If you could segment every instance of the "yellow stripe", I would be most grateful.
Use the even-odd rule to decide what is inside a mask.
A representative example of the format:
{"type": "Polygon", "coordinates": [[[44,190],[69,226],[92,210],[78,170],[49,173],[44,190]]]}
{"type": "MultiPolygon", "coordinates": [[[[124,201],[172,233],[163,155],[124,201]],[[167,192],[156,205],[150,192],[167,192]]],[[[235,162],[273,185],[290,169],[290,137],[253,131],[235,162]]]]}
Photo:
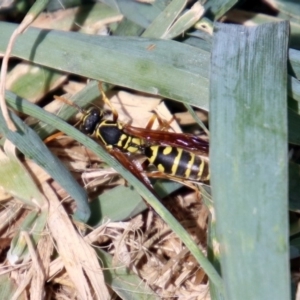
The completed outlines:
{"type": "Polygon", "coordinates": [[[191,172],[192,171],[192,167],[194,164],[195,158],[195,154],[193,153],[189,153],[191,154],[191,158],[188,163],[186,167],[185,178],[190,178],[191,172]]]}
{"type": "Polygon", "coordinates": [[[199,167],[198,177],[199,179],[200,180],[202,176],[205,166],[205,163],[203,159],[201,159],[201,163],[199,167]]]}
{"type": "Polygon", "coordinates": [[[165,149],[163,150],[163,154],[167,156],[168,155],[172,152],[172,147],[170,146],[169,146],[165,147],[165,149]]]}
{"type": "MultiPolygon", "coordinates": [[[[183,149],[179,148],[174,148],[176,149],[178,153],[173,162],[173,164],[171,170],[171,175],[176,176],[176,173],[178,166],[179,163],[181,158],[183,149]]],[[[168,147],[171,148],[172,151],[172,147],[168,147]]]]}
{"type": "Polygon", "coordinates": [[[122,134],[119,139],[118,144],[117,142],[117,146],[126,150],[128,146],[128,144],[130,141],[130,137],[124,134],[122,134]],[[125,141],[125,145],[124,143],[125,141]]]}
{"type": "Polygon", "coordinates": [[[119,147],[122,147],[122,143],[125,139],[127,141],[123,147],[123,149],[124,149],[132,153],[134,153],[138,151],[139,149],[138,145],[141,145],[142,143],[141,139],[129,136],[128,136],[124,134],[124,135],[121,136],[121,140],[119,144],[118,142],[119,147]]]}
{"type": "Polygon", "coordinates": [[[161,172],[165,172],[165,169],[163,165],[161,164],[160,163],[157,167],[157,169],[161,172]]]}
{"type": "Polygon", "coordinates": [[[209,181],[210,179],[210,174],[208,164],[208,160],[204,158],[201,158],[201,162],[198,174],[197,177],[198,175],[198,180],[203,181],[209,181]],[[204,174],[205,170],[207,173],[208,174],[204,174]],[[207,167],[207,171],[206,169],[207,167]]]}
{"type": "Polygon", "coordinates": [[[149,159],[147,160],[149,160],[151,164],[153,164],[158,154],[158,146],[151,146],[150,148],[152,151],[152,156],[147,158],[149,159]]]}

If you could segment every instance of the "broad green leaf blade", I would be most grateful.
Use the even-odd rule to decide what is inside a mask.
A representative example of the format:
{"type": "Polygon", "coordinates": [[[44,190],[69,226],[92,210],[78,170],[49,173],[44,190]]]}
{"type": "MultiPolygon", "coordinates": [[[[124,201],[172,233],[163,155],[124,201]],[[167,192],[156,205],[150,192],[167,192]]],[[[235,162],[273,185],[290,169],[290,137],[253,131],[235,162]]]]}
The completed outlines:
{"type": "MultiPolygon", "coordinates": [[[[153,39],[93,36],[80,33],[42,30],[30,27],[25,33],[18,37],[12,55],[50,67],[105,82],[127,87],[181,101],[186,101],[196,106],[208,109],[208,75],[209,53],[205,51],[179,42],[153,39]]],[[[16,25],[0,22],[0,52],[5,50],[10,35],[16,25]]]]}
{"type": "Polygon", "coordinates": [[[127,19],[123,19],[119,24],[115,31],[113,33],[114,36],[140,36],[144,30],[144,28],[138,25],[127,19]]]}
{"type": "Polygon", "coordinates": [[[174,181],[166,180],[160,180],[162,179],[158,180],[152,185],[159,196],[159,197],[163,198],[169,195],[183,186],[182,184],[174,181]]]}
{"type": "Polygon", "coordinates": [[[254,27],[247,27],[223,24],[216,24],[212,54],[210,122],[211,136],[211,182],[217,220],[217,231],[221,245],[221,264],[227,299],[290,299],[288,252],[287,181],[287,113],[286,109],[288,22],[281,22],[254,27]]]}
{"type": "MultiPolygon", "coordinates": [[[[16,46],[13,50],[14,55],[43,65],[92,78],[150,93],[157,94],[203,108],[208,109],[208,68],[210,56],[208,43],[198,43],[193,46],[184,45],[173,41],[161,41],[153,39],[139,39],[135,38],[127,39],[119,37],[103,37],[74,33],[29,29],[18,38],[16,46]],[[38,41],[39,45],[34,51],[35,55],[32,55],[33,47],[38,41]]],[[[4,52],[9,37],[16,25],[0,22],[0,51],[4,52]]],[[[292,49],[289,52],[291,68],[290,72],[300,78],[300,52],[292,49]]],[[[298,92],[293,90],[295,86],[291,86],[290,94],[298,92]]]]}
{"type": "Polygon", "coordinates": [[[117,221],[122,221],[133,217],[138,214],[147,209],[147,205],[138,193],[131,188],[122,186],[118,186],[112,189],[107,192],[102,194],[92,201],[90,205],[91,207],[91,217],[89,220],[89,225],[96,226],[102,223],[106,220],[117,221]]]}

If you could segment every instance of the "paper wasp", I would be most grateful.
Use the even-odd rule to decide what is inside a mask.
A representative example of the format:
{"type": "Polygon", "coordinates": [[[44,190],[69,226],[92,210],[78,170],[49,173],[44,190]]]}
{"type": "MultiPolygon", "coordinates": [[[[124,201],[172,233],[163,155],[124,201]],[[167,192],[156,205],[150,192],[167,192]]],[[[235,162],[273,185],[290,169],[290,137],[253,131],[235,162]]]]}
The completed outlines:
{"type": "MultiPolygon", "coordinates": [[[[108,120],[104,115],[104,111],[96,107],[92,107],[86,110],[72,103],[67,102],[78,109],[82,114],[79,127],[81,131],[99,140],[107,148],[109,152],[121,162],[124,166],[132,171],[134,175],[144,182],[148,187],[152,185],[146,180],[140,167],[133,163],[124,153],[142,153],[147,159],[148,164],[154,165],[158,171],[150,173],[150,177],[160,177],[180,181],[186,180],[200,182],[209,182],[209,170],[208,159],[209,143],[203,139],[193,135],[180,133],[168,132],[164,130],[155,130],[151,129],[154,119],[149,122],[146,128],[135,127],[118,121],[118,114],[106,96],[100,85],[99,86],[103,100],[111,109],[114,120],[108,120]]],[[[66,100],[56,96],[56,99],[60,99],[66,102],[66,100]]]]}

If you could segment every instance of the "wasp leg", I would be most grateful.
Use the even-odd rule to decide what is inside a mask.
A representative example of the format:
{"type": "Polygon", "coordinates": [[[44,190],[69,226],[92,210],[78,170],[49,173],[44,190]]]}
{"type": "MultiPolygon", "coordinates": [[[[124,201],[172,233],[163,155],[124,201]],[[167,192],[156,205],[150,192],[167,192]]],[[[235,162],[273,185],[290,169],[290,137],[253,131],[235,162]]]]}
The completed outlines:
{"type": "Polygon", "coordinates": [[[156,119],[157,119],[157,115],[155,114],[154,113],[148,122],[146,126],[146,129],[151,130],[156,119]]]}
{"type": "Polygon", "coordinates": [[[151,130],[156,119],[158,121],[159,125],[159,126],[158,130],[165,131],[171,128],[171,126],[170,124],[175,120],[174,116],[168,121],[167,121],[163,119],[158,115],[156,111],[153,111],[153,115],[152,116],[148,122],[146,128],[147,130],[151,130]]]}
{"type": "Polygon", "coordinates": [[[162,119],[155,111],[154,113],[159,123],[159,130],[166,131],[170,129],[173,131],[174,131],[171,126],[171,124],[175,119],[174,115],[169,121],[162,119]]]}
{"type": "Polygon", "coordinates": [[[62,136],[63,135],[65,134],[62,132],[58,132],[56,133],[51,135],[44,139],[43,142],[46,144],[52,141],[58,137],[62,136]]]}

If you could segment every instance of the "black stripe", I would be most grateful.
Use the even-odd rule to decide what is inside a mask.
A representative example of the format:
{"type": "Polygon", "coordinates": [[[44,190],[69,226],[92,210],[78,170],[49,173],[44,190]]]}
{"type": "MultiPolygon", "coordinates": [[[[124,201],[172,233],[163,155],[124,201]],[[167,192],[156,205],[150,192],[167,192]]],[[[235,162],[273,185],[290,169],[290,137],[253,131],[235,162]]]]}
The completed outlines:
{"type": "Polygon", "coordinates": [[[177,169],[176,174],[174,175],[185,178],[186,175],[185,174],[188,167],[188,164],[192,157],[192,154],[190,152],[183,150],[181,154],[181,155],[177,169]]]}
{"type": "Polygon", "coordinates": [[[168,154],[167,155],[163,154],[163,151],[169,147],[161,146],[159,149],[158,154],[156,160],[159,160],[160,164],[161,164],[164,166],[166,175],[167,174],[172,174],[172,168],[177,155],[178,155],[178,153],[177,148],[173,147],[171,147],[171,152],[168,154]]]}
{"type": "Polygon", "coordinates": [[[199,180],[203,181],[207,181],[211,180],[209,178],[209,165],[207,161],[205,161],[205,165],[203,171],[201,175],[198,179],[199,180]]]}
{"type": "Polygon", "coordinates": [[[198,174],[200,170],[200,165],[201,167],[202,160],[199,156],[195,155],[195,160],[193,165],[191,169],[190,177],[189,178],[194,180],[198,180],[199,178],[198,179],[198,174]]]}
{"type": "Polygon", "coordinates": [[[171,174],[171,169],[173,164],[174,158],[174,152],[173,154],[175,148],[173,148],[171,153],[167,155],[164,155],[163,152],[164,151],[166,147],[164,146],[152,146],[148,147],[145,147],[144,152],[144,153],[148,158],[152,160],[152,164],[157,167],[160,165],[163,165],[166,174],[171,174]],[[155,153],[154,148],[158,149],[157,150],[157,154],[154,158],[155,153]]]}

